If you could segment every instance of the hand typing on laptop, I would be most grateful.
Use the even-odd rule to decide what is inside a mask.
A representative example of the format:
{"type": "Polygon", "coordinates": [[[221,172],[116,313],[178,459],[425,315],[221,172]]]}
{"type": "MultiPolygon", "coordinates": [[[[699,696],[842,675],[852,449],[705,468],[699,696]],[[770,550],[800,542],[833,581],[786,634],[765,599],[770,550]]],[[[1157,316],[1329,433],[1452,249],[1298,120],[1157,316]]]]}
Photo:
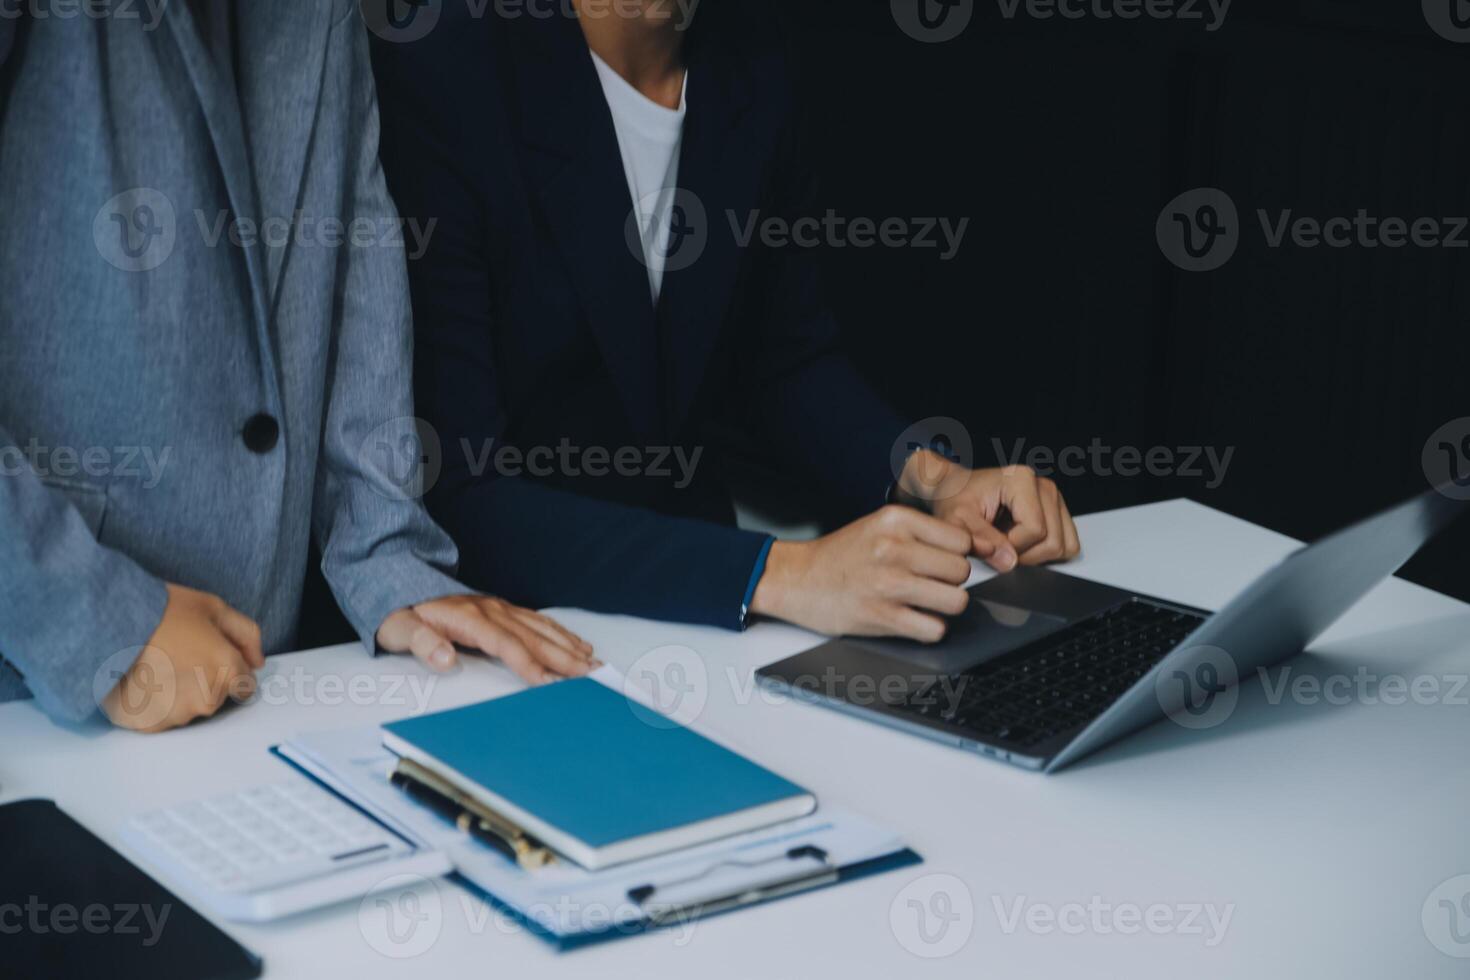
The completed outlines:
{"type": "Polygon", "coordinates": [[[972,553],[1003,573],[1018,564],[1033,565],[1074,559],[1080,552],[1080,541],[1072,516],[1055,482],[1024,466],[971,470],[927,449],[911,455],[896,485],[897,498],[969,531],[973,537],[972,553]]]}
{"type": "Polygon", "coordinates": [[[898,498],[913,506],[890,505],[812,542],[775,541],[751,602],[751,612],[783,619],[824,633],[869,636],[899,636],[930,643],[942,639],[948,626],[942,617],[961,614],[970,600],[963,586],[970,574],[969,555],[977,556],[999,570],[1073,558],[1081,551],[1076,528],[1056,485],[1023,466],[971,471],[926,450],[912,456],[896,488],[898,498]]]}

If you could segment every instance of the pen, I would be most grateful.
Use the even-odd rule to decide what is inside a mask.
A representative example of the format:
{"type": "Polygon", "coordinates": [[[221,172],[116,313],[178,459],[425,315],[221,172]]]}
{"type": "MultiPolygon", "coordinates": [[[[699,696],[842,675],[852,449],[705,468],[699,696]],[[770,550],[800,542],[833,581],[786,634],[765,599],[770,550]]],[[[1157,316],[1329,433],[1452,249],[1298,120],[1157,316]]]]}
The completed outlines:
{"type": "Polygon", "coordinates": [[[511,822],[490,811],[429,770],[407,759],[399,759],[389,780],[412,799],[424,805],[452,823],[461,831],[499,851],[525,869],[532,870],[553,862],[555,858],[550,850],[526,834],[511,822]]]}
{"type": "Polygon", "coordinates": [[[516,859],[515,851],[505,839],[480,827],[467,811],[462,810],[450,799],[419,783],[399,771],[394,771],[390,776],[391,783],[405,793],[409,798],[433,811],[455,825],[462,831],[499,851],[512,860],[516,859]]]}

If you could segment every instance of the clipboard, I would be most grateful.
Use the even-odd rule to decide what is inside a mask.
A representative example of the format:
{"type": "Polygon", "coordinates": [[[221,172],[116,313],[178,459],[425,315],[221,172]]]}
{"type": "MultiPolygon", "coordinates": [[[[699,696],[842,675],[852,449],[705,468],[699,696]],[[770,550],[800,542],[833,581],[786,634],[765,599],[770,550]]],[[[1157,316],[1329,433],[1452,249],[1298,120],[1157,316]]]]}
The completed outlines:
{"type": "Polygon", "coordinates": [[[684,909],[671,908],[659,909],[655,902],[642,919],[574,933],[560,933],[499,898],[472,879],[457,871],[448,877],[485,902],[491,909],[520,925],[559,952],[569,952],[644,933],[672,928],[738,911],[758,905],[820,890],[922,863],[922,857],[910,848],[905,847],[891,853],[831,869],[831,873],[759,889],[749,889],[719,898],[713,898],[695,907],[684,909]]]}
{"type": "Polygon", "coordinates": [[[838,871],[823,848],[812,845],[801,845],[790,849],[783,855],[752,861],[743,861],[733,858],[718,862],[703,871],[659,884],[651,883],[629,889],[627,897],[643,909],[651,923],[656,925],[671,920],[697,918],[830,885],[836,882],[838,871]],[[728,886],[712,887],[704,883],[710,874],[723,868],[735,868],[760,875],[756,880],[743,883],[733,889],[728,886]]]}
{"type": "Polygon", "coordinates": [[[398,834],[424,847],[445,851],[455,869],[451,877],[493,909],[562,952],[653,930],[681,925],[920,863],[922,858],[890,832],[840,808],[827,807],[807,817],[666,855],[590,873],[564,860],[531,871],[521,867],[501,850],[468,836],[444,816],[407,797],[387,779],[392,757],[382,746],[376,728],[302,736],[272,749],[272,753],[398,834]]]}

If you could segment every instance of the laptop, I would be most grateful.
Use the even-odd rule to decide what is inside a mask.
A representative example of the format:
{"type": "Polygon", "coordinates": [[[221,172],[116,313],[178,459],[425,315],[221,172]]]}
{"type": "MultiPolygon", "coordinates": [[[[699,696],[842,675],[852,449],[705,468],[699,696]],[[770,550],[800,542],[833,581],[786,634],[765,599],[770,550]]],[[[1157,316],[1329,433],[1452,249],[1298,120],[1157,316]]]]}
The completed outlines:
{"type": "Polygon", "coordinates": [[[946,639],[932,646],[899,639],[841,637],[756,671],[762,685],[1032,770],[1053,772],[1165,716],[1191,727],[1206,727],[1230,697],[1238,679],[1297,654],[1363,596],[1463,512],[1468,502],[1431,490],[1298,550],[1254,581],[1218,613],[1094,582],[1042,567],[1022,567],[972,586],[969,609],[952,620],[946,639]]]}

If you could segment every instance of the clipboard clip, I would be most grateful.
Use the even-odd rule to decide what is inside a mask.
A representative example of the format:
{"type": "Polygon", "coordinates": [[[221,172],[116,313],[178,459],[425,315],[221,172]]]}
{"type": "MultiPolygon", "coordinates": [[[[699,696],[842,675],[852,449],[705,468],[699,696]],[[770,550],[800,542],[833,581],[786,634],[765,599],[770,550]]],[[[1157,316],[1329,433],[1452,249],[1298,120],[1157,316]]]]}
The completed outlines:
{"type": "Polygon", "coordinates": [[[839,878],[839,869],[832,864],[826,851],[813,845],[803,845],[766,859],[755,861],[725,860],[712,865],[700,873],[660,885],[648,884],[628,889],[627,897],[643,911],[650,924],[661,925],[676,921],[684,921],[758,903],[835,883],[839,878]],[[747,870],[767,867],[774,869],[771,875],[743,883],[732,891],[717,890],[714,894],[672,898],[667,901],[655,901],[660,896],[678,896],[681,891],[720,870],[733,868],[747,870]],[[802,866],[793,870],[786,862],[800,862],[802,866]]]}

